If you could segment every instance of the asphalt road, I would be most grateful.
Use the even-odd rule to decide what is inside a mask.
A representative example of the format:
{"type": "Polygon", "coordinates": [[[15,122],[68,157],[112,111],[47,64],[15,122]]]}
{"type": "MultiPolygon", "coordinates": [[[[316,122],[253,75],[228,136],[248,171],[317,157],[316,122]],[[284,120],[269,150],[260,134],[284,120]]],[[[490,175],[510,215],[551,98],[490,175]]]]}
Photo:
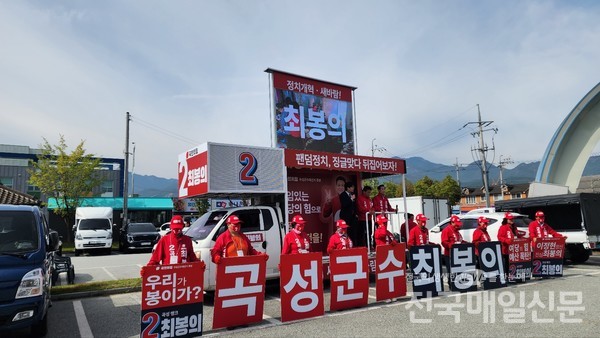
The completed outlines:
{"type": "MultiPolygon", "coordinates": [[[[409,287],[409,296],[392,303],[375,302],[375,291],[373,283],[367,308],[332,312],[327,311],[324,316],[312,319],[281,324],[278,283],[269,283],[262,322],[234,330],[212,330],[212,299],[205,299],[203,327],[204,335],[245,336],[308,336],[331,337],[362,336],[497,336],[509,334],[513,336],[598,336],[600,328],[597,314],[600,302],[600,256],[595,255],[585,264],[565,266],[564,277],[531,281],[492,291],[480,291],[462,295],[450,294],[424,301],[411,300],[409,287]]],[[[133,293],[71,300],[55,301],[49,315],[49,337],[136,337],[140,330],[140,309],[141,293],[133,293]]],[[[114,255],[121,264],[107,266],[82,266],[83,271],[81,279],[122,275],[112,270],[139,270],[138,265],[146,262],[149,254],[114,255]]],[[[329,293],[326,289],[325,309],[329,309],[329,293]]],[[[97,263],[102,260],[102,256],[86,257],[97,263]]]]}
{"type": "MultiPolygon", "coordinates": [[[[146,251],[138,253],[122,254],[118,252],[114,252],[110,255],[91,255],[75,256],[69,255],[71,261],[75,268],[75,283],[82,283],[96,281],[104,281],[125,279],[132,278],[136,278],[140,276],[139,272],[141,267],[145,265],[150,260],[151,253],[146,251]]],[[[66,273],[61,273],[56,285],[63,285],[67,284],[66,273]]]]}

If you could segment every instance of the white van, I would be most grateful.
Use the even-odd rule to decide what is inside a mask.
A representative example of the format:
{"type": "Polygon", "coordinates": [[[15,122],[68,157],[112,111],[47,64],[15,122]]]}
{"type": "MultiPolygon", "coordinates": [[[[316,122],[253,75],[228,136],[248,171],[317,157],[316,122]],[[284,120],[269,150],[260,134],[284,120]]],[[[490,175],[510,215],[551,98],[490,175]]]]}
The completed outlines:
{"type": "Polygon", "coordinates": [[[84,251],[102,251],[108,254],[111,253],[113,234],[113,209],[110,207],[77,207],[74,228],[75,234],[75,255],[77,256],[84,251]]]}

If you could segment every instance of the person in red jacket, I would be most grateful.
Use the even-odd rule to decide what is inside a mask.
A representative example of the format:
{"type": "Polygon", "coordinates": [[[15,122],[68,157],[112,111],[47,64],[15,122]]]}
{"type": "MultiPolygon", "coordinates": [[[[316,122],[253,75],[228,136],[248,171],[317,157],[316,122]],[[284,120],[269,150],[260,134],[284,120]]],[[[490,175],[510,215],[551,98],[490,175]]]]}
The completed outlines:
{"type": "Polygon", "coordinates": [[[331,236],[328,244],[327,249],[328,254],[332,254],[333,250],[346,249],[352,248],[353,244],[352,240],[348,237],[347,232],[348,225],[343,219],[339,219],[336,223],[336,227],[337,229],[335,233],[331,236]]]}
{"type": "Polygon", "coordinates": [[[450,219],[450,224],[444,228],[441,234],[442,245],[444,249],[443,256],[448,273],[449,273],[450,269],[450,253],[451,249],[454,244],[466,243],[463,238],[459,230],[462,226],[462,223],[460,219],[457,215],[452,215],[450,219]]]}
{"type": "MultiPolygon", "coordinates": [[[[178,215],[171,217],[170,226],[171,231],[160,239],[147,265],[147,266],[158,265],[165,265],[195,262],[199,260],[194,253],[191,238],[184,235],[182,231],[184,224],[182,217],[178,215]]],[[[140,273],[142,277],[145,275],[145,266],[141,268],[140,273]]]]}
{"type": "Polygon", "coordinates": [[[479,253],[478,248],[479,243],[485,242],[489,242],[491,239],[487,231],[487,227],[489,223],[489,220],[484,216],[480,216],[478,219],[478,226],[473,233],[472,242],[474,244],[475,248],[475,252],[478,257],[479,253]]]}
{"type": "Polygon", "coordinates": [[[292,219],[291,224],[292,228],[284,238],[282,250],[282,254],[299,254],[309,253],[310,247],[310,241],[307,235],[304,231],[305,224],[306,222],[301,215],[295,215],[292,219]]]}
{"type": "Polygon", "coordinates": [[[385,195],[385,186],[382,184],[378,186],[378,193],[373,199],[374,208],[375,212],[379,213],[392,212],[396,212],[397,210],[393,208],[390,204],[388,199],[385,195]]]}
{"type": "Polygon", "coordinates": [[[376,218],[376,223],[379,225],[375,231],[374,238],[375,236],[375,242],[376,246],[385,245],[396,245],[397,242],[391,232],[387,230],[388,219],[383,215],[378,215],[376,218]]]}
{"type": "Polygon", "coordinates": [[[269,259],[268,255],[258,251],[253,248],[249,239],[240,231],[242,222],[237,215],[231,215],[226,219],[227,231],[223,232],[217,239],[214,246],[211,250],[212,261],[216,264],[220,264],[223,257],[232,257],[254,255],[263,255],[267,261],[269,259]]]}
{"type": "Polygon", "coordinates": [[[554,238],[567,237],[557,232],[545,222],[545,214],[541,211],[537,211],[535,215],[535,220],[529,224],[529,236],[532,242],[532,246],[534,245],[535,241],[539,238],[556,237],[554,238]]]}
{"type": "Polygon", "coordinates": [[[400,229],[400,235],[403,242],[407,242],[408,241],[407,234],[407,230],[406,228],[408,223],[408,234],[409,232],[409,235],[413,228],[417,227],[418,224],[414,221],[414,214],[410,213],[407,213],[407,221],[402,223],[400,229]]]}
{"type": "Polygon", "coordinates": [[[506,212],[502,221],[502,224],[498,231],[497,237],[501,244],[501,250],[503,258],[504,266],[505,267],[504,271],[507,271],[509,260],[508,262],[509,245],[513,242],[515,238],[519,238],[523,237],[523,234],[517,230],[516,226],[513,221],[514,217],[510,212],[506,212]]]}
{"type": "Polygon", "coordinates": [[[429,241],[429,232],[426,226],[426,221],[429,219],[424,215],[419,213],[416,217],[417,222],[410,232],[408,242],[407,244],[409,248],[413,246],[427,245],[431,244],[429,241]]]}
{"type": "Polygon", "coordinates": [[[358,218],[358,236],[359,242],[356,244],[359,246],[366,246],[367,229],[370,225],[368,220],[369,218],[368,214],[374,213],[373,203],[370,197],[372,191],[371,187],[367,185],[362,188],[362,194],[357,197],[356,206],[356,210],[358,218]]]}

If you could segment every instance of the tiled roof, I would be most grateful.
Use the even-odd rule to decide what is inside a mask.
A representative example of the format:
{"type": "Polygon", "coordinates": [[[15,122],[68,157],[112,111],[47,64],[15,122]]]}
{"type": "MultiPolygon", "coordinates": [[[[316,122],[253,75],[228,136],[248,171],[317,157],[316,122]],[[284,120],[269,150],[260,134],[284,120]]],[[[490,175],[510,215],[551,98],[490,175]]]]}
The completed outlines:
{"type": "Polygon", "coordinates": [[[0,204],[25,205],[40,205],[40,201],[34,197],[17,191],[4,186],[0,185],[0,204]]]}
{"type": "MultiPolygon", "coordinates": [[[[527,193],[529,188],[529,183],[522,183],[520,184],[507,184],[506,187],[509,193],[527,193]]],[[[464,196],[468,195],[475,196],[484,196],[483,188],[463,187],[461,190],[461,195],[464,196]]],[[[501,186],[489,186],[489,194],[500,194],[501,190],[501,186]]],[[[506,190],[504,193],[507,194],[506,190]]]]}

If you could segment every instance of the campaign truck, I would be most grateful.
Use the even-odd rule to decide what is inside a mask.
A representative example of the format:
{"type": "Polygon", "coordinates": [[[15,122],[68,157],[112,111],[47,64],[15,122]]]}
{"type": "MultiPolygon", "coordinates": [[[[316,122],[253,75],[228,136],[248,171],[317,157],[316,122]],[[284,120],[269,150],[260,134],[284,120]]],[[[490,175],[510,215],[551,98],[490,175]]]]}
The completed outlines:
{"type": "Polygon", "coordinates": [[[76,207],[75,224],[73,227],[75,234],[75,255],[77,256],[85,251],[103,252],[107,254],[111,253],[113,237],[113,209],[110,207],[76,207]]]}
{"type": "MultiPolygon", "coordinates": [[[[216,266],[210,262],[210,251],[219,235],[226,230],[225,219],[235,213],[243,222],[242,231],[250,240],[255,249],[266,253],[270,256],[266,269],[267,278],[279,278],[278,267],[283,238],[287,232],[288,220],[295,214],[301,214],[307,222],[305,230],[311,242],[311,250],[325,253],[329,237],[335,232],[335,222],[339,217],[339,191],[335,182],[341,179],[354,182],[360,188],[362,178],[405,173],[404,160],[299,150],[210,143],[206,143],[179,155],[179,198],[197,197],[243,199],[250,205],[217,209],[208,212],[194,222],[186,234],[192,238],[196,255],[207,263],[204,286],[206,290],[214,290],[216,266]]],[[[328,256],[322,260],[327,264],[328,256]]]]}

